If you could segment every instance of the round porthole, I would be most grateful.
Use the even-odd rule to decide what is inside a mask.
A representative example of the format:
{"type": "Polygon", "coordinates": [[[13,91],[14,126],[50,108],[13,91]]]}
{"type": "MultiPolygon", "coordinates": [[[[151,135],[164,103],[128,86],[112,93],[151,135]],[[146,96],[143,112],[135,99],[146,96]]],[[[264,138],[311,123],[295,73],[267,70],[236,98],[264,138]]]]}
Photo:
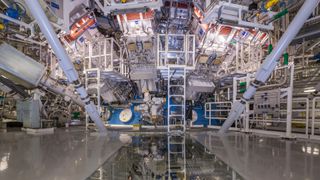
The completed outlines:
{"type": "Polygon", "coordinates": [[[132,117],[133,114],[132,113],[131,109],[126,109],[122,110],[119,116],[120,121],[125,123],[130,121],[132,117]]]}

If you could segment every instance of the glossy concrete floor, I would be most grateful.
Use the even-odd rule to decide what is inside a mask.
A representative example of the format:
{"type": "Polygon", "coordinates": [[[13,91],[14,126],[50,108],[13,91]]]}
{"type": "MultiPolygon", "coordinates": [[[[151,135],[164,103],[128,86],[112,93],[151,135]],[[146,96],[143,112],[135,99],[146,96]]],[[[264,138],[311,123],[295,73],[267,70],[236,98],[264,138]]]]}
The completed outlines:
{"type": "Polygon", "coordinates": [[[72,129],[68,130],[64,129],[57,129],[54,134],[48,135],[28,135],[23,132],[16,132],[0,133],[0,179],[3,180],[78,180],[85,179],[89,176],[104,162],[122,146],[117,133],[110,133],[105,137],[100,137],[95,134],[86,134],[83,129],[72,129]]]}
{"type": "Polygon", "coordinates": [[[134,180],[165,180],[169,179],[168,176],[170,176],[172,180],[244,180],[239,174],[218,158],[213,154],[207,154],[205,147],[195,140],[191,139],[189,135],[172,138],[170,140],[171,151],[170,156],[171,168],[169,173],[169,167],[168,160],[169,154],[167,146],[169,139],[166,134],[158,134],[160,133],[148,134],[137,133],[133,134],[121,135],[127,139],[129,143],[121,148],[115,155],[110,158],[86,180],[126,180],[131,178],[134,180]],[[179,146],[180,142],[185,143],[185,150],[179,146]]]}
{"type": "Polygon", "coordinates": [[[297,140],[293,141],[289,140],[283,140],[278,137],[274,138],[257,135],[248,135],[240,133],[233,133],[223,136],[219,136],[213,132],[205,132],[201,133],[191,133],[191,137],[198,141],[207,148],[210,152],[215,154],[219,158],[240,174],[243,178],[250,180],[320,180],[320,157],[319,152],[320,146],[320,142],[309,142],[305,140],[297,140]]]}
{"type": "MultiPolygon", "coordinates": [[[[0,133],[0,179],[3,180],[69,180],[79,180],[87,178],[108,159],[113,156],[124,145],[122,142],[126,143],[117,132],[111,132],[106,136],[98,136],[95,134],[84,133],[83,129],[73,128],[68,130],[64,129],[57,129],[53,135],[28,135],[23,132],[16,132],[0,133]]],[[[320,142],[310,142],[302,140],[290,141],[255,135],[249,135],[237,133],[231,133],[225,136],[219,136],[215,133],[210,131],[204,132],[196,131],[198,132],[190,132],[191,138],[199,142],[207,148],[206,152],[212,153],[241,175],[244,179],[253,180],[316,180],[320,179],[320,157],[319,152],[320,146],[320,142]]]]}

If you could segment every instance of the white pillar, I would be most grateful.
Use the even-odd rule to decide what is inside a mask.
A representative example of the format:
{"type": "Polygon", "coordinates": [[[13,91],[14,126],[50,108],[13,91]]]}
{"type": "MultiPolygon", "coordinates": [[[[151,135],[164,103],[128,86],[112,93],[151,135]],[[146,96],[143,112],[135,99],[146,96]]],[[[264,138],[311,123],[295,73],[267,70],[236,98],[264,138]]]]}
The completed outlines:
{"type": "Polygon", "coordinates": [[[59,60],[59,64],[61,68],[66,76],[69,82],[74,84],[76,90],[79,94],[82,100],[85,105],[85,108],[90,117],[95,123],[99,129],[100,133],[105,133],[106,129],[103,123],[100,119],[100,116],[94,104],[90,100],[86,91],[79,81],[78,74],[73,65],[71,60],[60,42],[57,36],[48,19],[41,6],[37,0],[25,0],[26,4],[30,10],[31,13],[36,20],[42,32],[46,38],[51,47],[54,51],[59,60]]]}
{"type": "Polygon", "coordinates": [[[292,136],[292,106],[293,90],[293,86],[294,70],[294,65],[291,65],[290,68],[290,85],[287,89],[287,114],[286,131],[286,138],[291,138],[292,136]]]}

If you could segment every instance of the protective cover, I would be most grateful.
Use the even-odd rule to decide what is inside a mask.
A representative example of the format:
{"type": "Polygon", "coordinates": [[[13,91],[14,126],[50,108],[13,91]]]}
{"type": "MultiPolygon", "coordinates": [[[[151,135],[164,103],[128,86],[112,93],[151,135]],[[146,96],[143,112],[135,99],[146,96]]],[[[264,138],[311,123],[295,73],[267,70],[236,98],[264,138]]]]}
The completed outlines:
{"type": "Polygon", "coordinates": [[[17,84],[21,85],[28,89],[31,89],[38,86],[39,82],[45,71],[45,67],[41,64],[29,57],[13,47],[5,43],[4,43],[0,45],[0,75],[1,75],[17,84]]]}

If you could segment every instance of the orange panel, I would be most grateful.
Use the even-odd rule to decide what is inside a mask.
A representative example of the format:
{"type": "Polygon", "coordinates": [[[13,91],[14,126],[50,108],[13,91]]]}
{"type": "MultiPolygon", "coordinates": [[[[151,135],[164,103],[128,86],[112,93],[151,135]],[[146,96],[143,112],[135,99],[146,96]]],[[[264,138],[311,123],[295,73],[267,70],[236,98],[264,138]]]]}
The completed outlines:
{"type": "Polygon", "coordinates": [[[127,19],[128,21],[133,20],[139,20],[140,18],[140,13],[128,13],[127,15],[126,13],[127,19]]]}
{"type": "Polygon", "coordinates": [[[201,20],[203,19],[203,16],[200,10],[196,7],[194,7],[194,12],[197,17],[201,20]]]}
{"type": "Polygon", "coordinates": [[[83,34],[87,29],[95,24],[95,19],[91,18],[89,18],[89,14],[81,19],[71,27],[70,34],[66,36],[65,35],[65,39],[69,42],[71,42],[75,40],[83,34]]]}
{"type": "MultiPolygon", "coordinates": [[[[127,13],[129,14],[125,14],[127,18],[128,21],[136,20],[140,20],[141,19],[140,17],[140,13],[127,13]]],[[[145,19],[153,19],[154,15],[154,11],[152,10],[151,10],[146,11],[148,12],[142,13],[142,18],[145,19]]],[[[121,22],[125,21],[124,20],[124,15],[119,15],[121,22]]]]}
{"type": "Polygon", "coordinates": [[[221,29],[219,33],[221,35],[229,35],[231,33],[232,29],[232,28],[227,26],[223,26],[222,28],[221,26],[221,29]]]}

